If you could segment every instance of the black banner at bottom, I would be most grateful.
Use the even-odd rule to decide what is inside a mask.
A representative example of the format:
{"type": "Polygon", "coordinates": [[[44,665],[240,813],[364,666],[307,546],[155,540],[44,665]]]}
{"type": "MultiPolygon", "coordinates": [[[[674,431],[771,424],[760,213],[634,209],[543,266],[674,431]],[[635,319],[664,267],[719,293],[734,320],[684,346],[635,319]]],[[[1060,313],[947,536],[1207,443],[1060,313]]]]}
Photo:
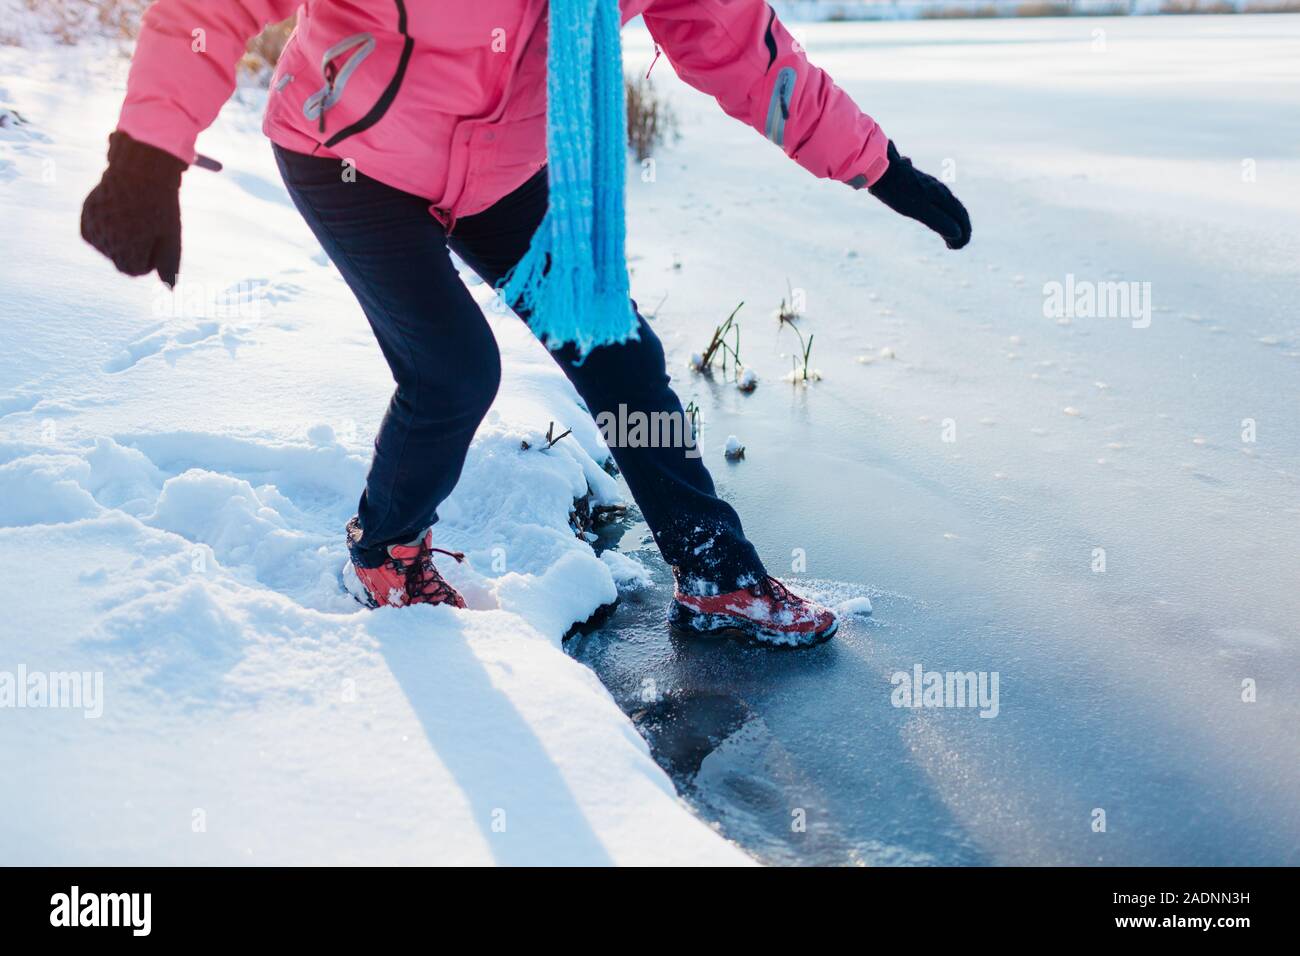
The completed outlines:
{"type": "MultiPolygon", "coordinates": [[[[601,872],[598,884],[589,884],[587,872],[569,871],[539,879],[537,871],[295,868],[10,868],[0,870],[0,921],[9,944],[27,940],[50,943],[75,935],[79,945],[150,940],[197,942],[240,941],[342,944],[369,941],[403,931],[425,934],[435,925],[481,926],[495,936],[511,924],[511,912],[534,914],[539,908],[572,925],[576,907],[600,909],[624,922],[631,918],[646,933],[697,931],[702,917],[724,936],[770,932],[774,921],[796,928],[804,919],[831,920],[848,934],[908,926],[931,939],[964,935],[963,926],[979,928],[972,940],[1054,932],[1067,938],[1104,936],[1184,942],[1193,936],[1228,944],[1258,930],[1279,932],[1290,920],[1282,913],[1294,889],[1294,869],[940,869],[657,871],[601,872]]],[[[548,921],[517,929],[540,939],[555,934],[548,921]]]]}

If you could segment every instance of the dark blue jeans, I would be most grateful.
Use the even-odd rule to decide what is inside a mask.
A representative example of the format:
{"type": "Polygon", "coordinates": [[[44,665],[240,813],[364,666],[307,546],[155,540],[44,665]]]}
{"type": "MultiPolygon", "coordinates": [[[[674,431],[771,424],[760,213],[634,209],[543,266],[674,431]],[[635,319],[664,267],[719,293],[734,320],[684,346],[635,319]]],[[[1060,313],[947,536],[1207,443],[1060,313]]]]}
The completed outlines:
{"type": "MultiPolygon", "coordinates": [[[[292,200],[360,302],[396,381],[396,388],[375,441],[375,453],[358,510],[364,548],[411,540],[437,520],[437,508],[457,484],[472,437],[496,395],[501,375],[500,355],[489,325],[459,277],[448,253],[449,247],[492,286],[524,255],[547,206],[547,179],[544,171],[485,211],[459,220],[449,235],[429,211],[429,202],[355,172],[355,181],[344,181],[340,161],[276,149],[277,161],[292,200]]],[[[763,567],[734,510],[719,498],[698,453],[681,444],[611,442],[613,455],[663,555],[686,588],[732,590],[764,576],[763,567]]],[[[661,342],[642,318],[639,339],[593,350],[582,362],[572,345],[551,352],[593,415],[643,412],[652,422],[657,412],[684,418],[681,402],[670,387],[661,342]]]]}

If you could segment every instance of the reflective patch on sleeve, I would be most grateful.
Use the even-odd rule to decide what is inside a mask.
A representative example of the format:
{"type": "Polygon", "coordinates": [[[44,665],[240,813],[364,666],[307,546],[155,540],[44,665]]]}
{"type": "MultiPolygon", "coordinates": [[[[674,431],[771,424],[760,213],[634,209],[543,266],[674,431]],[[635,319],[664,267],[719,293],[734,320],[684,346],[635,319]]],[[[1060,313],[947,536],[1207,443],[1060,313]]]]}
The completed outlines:
{"type": "Polygon", "coordinates": [[[783,145],[785,128],[798,75],[793,67],[784,67],[778,72],[770,100],[765,129],[765,136],[779,147],[783,145]]]}

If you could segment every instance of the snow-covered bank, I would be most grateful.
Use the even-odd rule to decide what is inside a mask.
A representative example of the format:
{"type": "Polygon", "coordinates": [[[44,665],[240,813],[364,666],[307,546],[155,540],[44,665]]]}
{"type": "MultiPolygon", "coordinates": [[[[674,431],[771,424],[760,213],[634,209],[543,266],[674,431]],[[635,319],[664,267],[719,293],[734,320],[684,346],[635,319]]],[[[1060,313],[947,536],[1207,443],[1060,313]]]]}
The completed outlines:
{"type": "Polygon", "coordinates": [[[256,95],[231,104],[200,147],[226,163],[225,173],[188,172],[182,198],[186,246],[177,296],[160,295],[157,281],[122,278],[76,236],[79,204],[102,170],[105,138],[121,98],[122,65],[84,49],[34,51],[0,48],[0,102],[27,120],[0,128],[0,338],[7,356],[0,377],[0,745],[8,770],[0,787],[0,857],[4,863],[747,863],[746,857],[691,814],[597,678],[560,649],[564,630],[616,596],[615,579],[636,580],[636,568],[600,561],[568,526],[575,496],[612,504],[619,488],[601,466],[608,453],[568,383],[513,315],[492,316],[509,373],[437,530],[438,544],[467,552],[467,564],[447,570],[473,609],[422,608],[364,613],[339,591],[343,523],[352,511],[391,382],[360,311],[283,194],[258,126],[256,95]],[[552,420],[574,432],[550,449],[539,438],[552,420]]]}

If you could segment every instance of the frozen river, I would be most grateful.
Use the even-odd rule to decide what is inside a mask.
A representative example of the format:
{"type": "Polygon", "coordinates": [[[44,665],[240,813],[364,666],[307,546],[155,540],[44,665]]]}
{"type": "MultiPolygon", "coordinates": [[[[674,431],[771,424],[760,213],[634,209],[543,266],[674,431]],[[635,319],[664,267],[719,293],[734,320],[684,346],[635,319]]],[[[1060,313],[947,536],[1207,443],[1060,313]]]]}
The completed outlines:
{"type": "MultiPolygon", "coordinates": [[[[701,814],[765,860],[838,863],[1205,864],[1300,863],[1300,678],[1296,620],[1300,609],[1300,304],[1300,16],[1256,16],[807,25],[794,28],[807,48],[924,170],[948,175],[975,222],[972,246],[958,254],[861,194],[815,180],[658,66],[652,74],[679,112],[681,141],[658,155],[653,182],[633,182],[630,233],[634,292],[667,343],[682,397],[702,407],[707,460],[773,571],[835,600],[871,596],[875,616],[849,618],[835,642],[800,655],[677,641],[660,622],[668,574],[656,561],[656,591],[627,597],[605,627],[568,645],[599,672],[701,814]],[[916,670],[998,675],[997,709],[898,707],[898,679],[916,670]],[[752,396],[687,371],[686,359],[741,299],[742,355],[762,379],[752,396]],[[808,388],[784,382],[797,341],[771,315],[790,286],[807,300],[801,327],[823,379],[808,388]],[[730,433],[748,446],[744,462],[725,464],[720,447],[730,433]]],[[[628,59],[649,63],[649,39],[629,30],[628,59]]],[[[642,547],[644,527],[622,528],[622,550],[642,547]]]]}

